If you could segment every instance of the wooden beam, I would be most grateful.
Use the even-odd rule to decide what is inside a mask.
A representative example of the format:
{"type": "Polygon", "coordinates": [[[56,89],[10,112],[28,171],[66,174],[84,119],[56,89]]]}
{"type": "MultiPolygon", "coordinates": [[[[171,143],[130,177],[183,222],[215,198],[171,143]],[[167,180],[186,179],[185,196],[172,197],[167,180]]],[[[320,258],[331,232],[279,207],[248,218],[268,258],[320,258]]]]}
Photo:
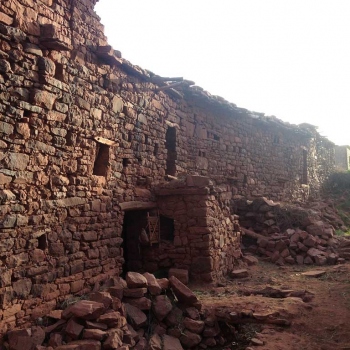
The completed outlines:
{"type": "Polygon", "coordinates": [[[150,202],[134,201],[130,201],[128,202],[120,203],[119,205],[123,211],[140,210],[144,210],[153,209],[157,207],[157,204],[154,202],[150,202]]]}
{"type": "Polygon", "coordinates": [[[118,142],[114,141],[104,138],[97,136],[93,138],[95,139],[94,140],[102,144],[104,144],[110,146],[115,146],[119,145],[118,142]]]}

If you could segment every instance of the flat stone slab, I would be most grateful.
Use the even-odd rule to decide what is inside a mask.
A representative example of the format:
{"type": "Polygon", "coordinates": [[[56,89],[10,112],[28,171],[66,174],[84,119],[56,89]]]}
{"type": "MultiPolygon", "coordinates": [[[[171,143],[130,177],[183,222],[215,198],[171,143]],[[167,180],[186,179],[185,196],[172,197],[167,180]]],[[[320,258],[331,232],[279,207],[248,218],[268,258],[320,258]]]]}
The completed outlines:
{"type": "Polygon", "coordinates": [[[244,278],[249,277],[248,271],[245,269],[238,269],[231,271],[231,273],[230,274],[232,278],[244,278]]]}
{"type": "Polygon", "coordinates": [[[327,272],[323,270],[311,270],[313,271],[309,271],[302,273],[303,276],[310,277],[314,277],[316,278],[321,276],[325,274],[327,272]]]}

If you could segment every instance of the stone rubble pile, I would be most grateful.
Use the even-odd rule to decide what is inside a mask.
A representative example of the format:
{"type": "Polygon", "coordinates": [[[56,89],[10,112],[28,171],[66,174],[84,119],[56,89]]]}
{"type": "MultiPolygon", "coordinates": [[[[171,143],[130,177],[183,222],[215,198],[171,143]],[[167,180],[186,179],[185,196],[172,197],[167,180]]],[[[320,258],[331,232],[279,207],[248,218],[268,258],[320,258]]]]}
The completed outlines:
{"type": "Polygon", "coordinates": [[[252,237],[255,233],[255,239],[253,243],[247,239],[243,238],[243,242],[249,252],[263,256],[268,260],[279,265],[290,264],[313,264],[320,265],[342,263],[344,258],[350,258],[350,242],[346,239],[335,236],[335,227],[341,228],[344,225],[341,220],[333,210],[333,214],[328,209],[328,215],[325,215],[325,208],[329,208],[325,203],[321,206],[323,210],[307,209],[292,206],[284,207],[279,204],[262,197],[251,201],[241,199],[235,203],[237,209],[240,216],[240,222],[243,231],[247,237],[252,237]]]}
{"type": "Polygon", "coordinates": [[[216,318],[206,311],[201,311],[201,305],[194,293],[174,275],[169,278],[156,279],[154,275],[147,273],[141,274],[134,272],[128,272],[125,280],[118,277],[113,279],[110,287],[101,292],[95,292],[89,295],[89,300],[80,300],[64,309],[51,311],[48,316],[38,320],[46,324],[25,329],[9,331],[7,335],[8,349],[13,350],[124,350],[132,349],[139,350],[147,349],[156,350],[175,350],[213,347],[217,345],[223,346],[225,342],[216,318]]]}

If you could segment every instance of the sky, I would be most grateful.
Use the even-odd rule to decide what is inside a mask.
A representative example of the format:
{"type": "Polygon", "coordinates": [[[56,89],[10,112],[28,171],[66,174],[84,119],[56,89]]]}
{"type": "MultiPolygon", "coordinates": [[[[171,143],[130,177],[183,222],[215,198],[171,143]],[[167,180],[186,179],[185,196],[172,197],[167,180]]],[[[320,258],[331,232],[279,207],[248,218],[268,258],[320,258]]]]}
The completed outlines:
{"type": "Polygon", "coordinates": [[[109,44],[115,49],[121,51],[124,58],[161,76],[180,77],[191,80],[212,94],[221,96],[240,107],[274,116],[294,124],[309,123],[318,127],[318,131],[338,145],[350,144],[350,0],[135,0],[99,0],[95,8],[104,25],[109,44]]]}

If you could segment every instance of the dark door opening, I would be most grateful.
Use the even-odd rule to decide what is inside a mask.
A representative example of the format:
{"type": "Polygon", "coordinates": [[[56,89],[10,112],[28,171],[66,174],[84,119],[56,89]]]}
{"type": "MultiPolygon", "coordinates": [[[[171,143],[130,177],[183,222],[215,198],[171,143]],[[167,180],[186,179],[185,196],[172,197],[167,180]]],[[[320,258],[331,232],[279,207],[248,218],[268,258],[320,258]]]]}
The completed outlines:
{"type": "Polygon", "coordinates": [[[123,269],[124,274],[129,271],[141,272],[143,269],[142,253],[142,249],[139,238],[142,230],[146,228],[147,224],[147,211],[140,211],[131,211],[125,212],[123,228],[123,241],[124,257],[125,261],[123,269]]]}
{"type": "Polygon", "coordinates": [[[176,146],[176,128],[174,127],[168,127],[166,134],[166,140],[165,144],[167,151],[166,172],[167,175],[175,176],[176,174],[176,161],[177,157],[176,146]]]}

